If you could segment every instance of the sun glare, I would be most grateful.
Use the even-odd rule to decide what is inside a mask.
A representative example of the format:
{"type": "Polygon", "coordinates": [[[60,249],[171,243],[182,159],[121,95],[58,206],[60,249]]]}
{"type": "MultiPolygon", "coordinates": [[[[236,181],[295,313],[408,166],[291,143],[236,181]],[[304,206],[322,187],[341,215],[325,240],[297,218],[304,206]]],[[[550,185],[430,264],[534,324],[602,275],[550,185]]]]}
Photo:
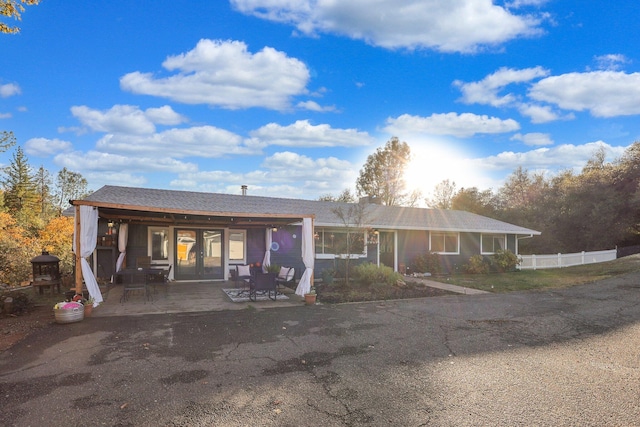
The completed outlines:
{"type": "Polygon", "coordinates": [[[411,147],[412,160],[405,172],[405,180],[409,191],[420,190],[422,198],[431,196],[436,185],[447,179],[451,182],[456,184],[457,189],[476,186],[482,189],[487,177],[481,177],[479,171],[474,170],[473,163],[469,160],[471,156],[467,156],[455,147],[447,147],[442,143],[411,147]]]}

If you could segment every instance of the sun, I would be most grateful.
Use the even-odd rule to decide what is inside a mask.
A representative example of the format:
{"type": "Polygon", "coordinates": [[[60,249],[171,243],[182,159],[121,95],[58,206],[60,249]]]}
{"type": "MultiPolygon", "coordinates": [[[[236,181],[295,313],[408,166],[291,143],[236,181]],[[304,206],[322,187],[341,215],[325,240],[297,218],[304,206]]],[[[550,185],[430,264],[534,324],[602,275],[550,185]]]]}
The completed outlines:
{"type": "Polygon", "coordinates": [[[424,144],[418,145],[414,143],[411,147],[412,159],[404,175],[408,191],[420,190],[423,199],[430,196],[437,185],[446,179],[455,184],[457,189],[476,186],[480,188],[480,183],[485,181],[473,165],[472,160],[459,149],[444,142],[424,144]]]}

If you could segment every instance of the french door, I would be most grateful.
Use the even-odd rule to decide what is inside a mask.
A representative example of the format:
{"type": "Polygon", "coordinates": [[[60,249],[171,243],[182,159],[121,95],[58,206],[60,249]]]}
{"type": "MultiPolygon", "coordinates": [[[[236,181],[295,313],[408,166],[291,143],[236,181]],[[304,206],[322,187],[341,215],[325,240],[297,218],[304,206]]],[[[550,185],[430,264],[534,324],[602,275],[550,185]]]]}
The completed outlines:
{"type": "Polygon", "coordinates": [[[223,230],[187,229],[182,229],[178,228],[175,232],[175,271],[174,276],[176,280],[201,280],[224,279],[224,235],[223,230]]]}

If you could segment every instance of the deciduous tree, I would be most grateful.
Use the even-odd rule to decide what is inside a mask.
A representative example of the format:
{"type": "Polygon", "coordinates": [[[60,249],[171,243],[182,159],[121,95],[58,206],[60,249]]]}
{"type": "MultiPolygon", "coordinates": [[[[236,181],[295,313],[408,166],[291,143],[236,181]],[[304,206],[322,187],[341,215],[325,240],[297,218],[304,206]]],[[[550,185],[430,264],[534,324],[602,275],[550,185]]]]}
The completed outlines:
{"type": "Polygon", "coordinates": [[[327,194],[319,197],[318,200],[321,201],[340,202],[351,203],[356,202],[356,197],[349,188],[345,188],[337,197],[330,194],[327,194]]]}
{"type": "MultiPolygon", "coordinates": [[[[39,4],[40,0],[0,0],[0,16],[11,18],[13,18],[18,21],[21,20],[21,16],[25,9],[24,5],[30,6],[39,4]]],[[[0,22],[0,33],[14,34],[20,31],[19,27],[15,26],[10,26],[4,23],[0,22]]]]}
{"type": "Polygon", "coordinates": [[[432,197],[425,199],[428,206],[432,208],[443,209],[451,209],[453,199],[456,193],[456,183],[446,179],[441,182],[435,186],[432,197]]]}
{"type": "Polygon", "coordinates": [[[332,213],[339,219],[343,226],[341,230],[346,233],[345,247],[340,249],[340,253],[344,255],[345,269],[345,282],[348,287],[350,281],[350,263],[351,257],[354,252],[356,247],[359,248],[364,247],[364,234],[366,230],[365,226],[368,222],[368,215],[367,210],[368,204],[364,200],[357,203],[353,203],[346,206],[339,206],[332,209],[332,213]]]}
{"type": "Polygon", "coordinates": [[[400,142],[397,137],[392,137],[383,148],[378,148],[374,154],[369,155],[365,164],[361,170],[355,186],[359,196],[366,196],[377,198],[382,203],[389,206],[396,205],[413,205],[416,201],[416,194],[407,194],[404,177],[405,169],[412,158],[409,145],[405,142],[400,142]]]}
{"type": "Polygon", "coordinates": [[[55,201],[54,203],[60,213],[67,207],[69,206],[69,200],[83,199],[88,194],[87,185],[87,180],[78,173],[69,171],[66,167],[59,171],[56,180],[56,188],[55,201]]]}

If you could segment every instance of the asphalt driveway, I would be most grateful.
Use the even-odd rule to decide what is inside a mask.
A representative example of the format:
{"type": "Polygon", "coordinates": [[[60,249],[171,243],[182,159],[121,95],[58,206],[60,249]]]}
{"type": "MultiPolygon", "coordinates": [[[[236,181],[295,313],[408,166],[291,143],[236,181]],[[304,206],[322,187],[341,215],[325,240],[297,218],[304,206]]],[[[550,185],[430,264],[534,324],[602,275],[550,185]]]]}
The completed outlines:
{"type": "Polygon", "coordinates": [[[567,426],[640,425],[640,273],[556,291],[450,296],[402,301],[324,306],[294,306],[262,309],[258,303],[240,311],[90,318],[80,323],[55,326],[39,332],[0,355],[0,424],[10,426],[50,425],[55,426],[385,426],[393,425],[476,426],[567,426]]]}

